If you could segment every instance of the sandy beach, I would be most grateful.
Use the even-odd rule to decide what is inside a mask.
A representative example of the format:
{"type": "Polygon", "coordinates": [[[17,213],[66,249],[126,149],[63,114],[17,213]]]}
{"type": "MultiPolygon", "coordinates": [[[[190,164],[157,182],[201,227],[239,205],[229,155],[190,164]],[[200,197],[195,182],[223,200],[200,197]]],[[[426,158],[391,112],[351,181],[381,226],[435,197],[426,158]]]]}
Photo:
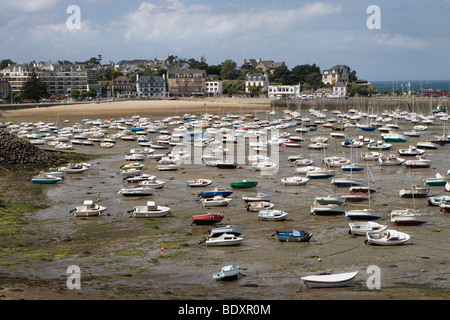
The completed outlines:
{"type": "Polygon", "coordinates": [[[40,107],[15,110],[10,110],[0,111],[0,118],[5,118],[10,120],[32,117],[44,121],[69,118],[76,116],[85,117],[127,117],[137,114],[141,116],[171,116],[178,115],[182,116],[185,113],[196,114],[208,112],[218,114],[249,112],[260,112],[266,110],[271,107],[271,100],[267,99],[251,98],[207,98],[201,99],[191,98],[193,99],[171,100],[131,100],[108,102],[79,104],[73,105],[61,105],[46,107],[40,107]]]}

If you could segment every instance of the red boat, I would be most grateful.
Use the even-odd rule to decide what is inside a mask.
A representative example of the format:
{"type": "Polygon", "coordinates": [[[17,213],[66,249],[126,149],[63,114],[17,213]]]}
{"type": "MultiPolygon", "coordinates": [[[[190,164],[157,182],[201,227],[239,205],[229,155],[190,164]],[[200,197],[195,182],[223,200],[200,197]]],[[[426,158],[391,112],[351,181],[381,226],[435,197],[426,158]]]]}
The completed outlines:
{"type": "Polygon", "coordinates": [[[294,141],[287,141],[289,142],[285,142],[283,143],[284,147],[302,147],[302,144],[299,143],[294,141]]]}
{"type": "Polygon", "coordinates": [[[191,224],[200,225],[212,225],[216,223],[218,223],[222,221],[224,217],[222,214],[218,213],[208,213],[210,214],[198,215],[194,216],[193,215],[191,224]]]}
{"type": "Polygon", "coordinates": [[[359,186],[353,186],[349,188],[349,193],[352,194],[356,195],[359,194],[368,194],[369,192],[372,194],[376,192],[376,187],[372,187],[363,185],[359,186]]]}

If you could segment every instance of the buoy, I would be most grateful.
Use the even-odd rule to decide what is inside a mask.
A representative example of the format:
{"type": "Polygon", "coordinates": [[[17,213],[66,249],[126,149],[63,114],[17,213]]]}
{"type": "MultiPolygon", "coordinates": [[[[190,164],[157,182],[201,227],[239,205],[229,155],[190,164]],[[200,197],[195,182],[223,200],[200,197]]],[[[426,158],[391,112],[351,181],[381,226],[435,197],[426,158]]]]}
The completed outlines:
{"type": "Polygon", "coordinates": [[[423,269],[420,271],[425,272],[425,270],[423,269]]]}
{"type": "Polygon", "coordinates": [[[164,252],[164,248],[161,248],[161,252],[164,252]]]}
{"type": "Polygon", "coordinates": [[[321,262],[322,261],[321,258],[318,258],[318,261],[321,262]]]}

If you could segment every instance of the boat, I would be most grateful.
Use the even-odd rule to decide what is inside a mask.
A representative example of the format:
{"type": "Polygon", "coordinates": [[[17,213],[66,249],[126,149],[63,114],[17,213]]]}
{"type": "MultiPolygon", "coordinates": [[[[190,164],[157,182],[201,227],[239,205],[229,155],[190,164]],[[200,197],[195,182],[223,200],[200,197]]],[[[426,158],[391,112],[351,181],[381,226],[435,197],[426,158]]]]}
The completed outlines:
{"type": "Polygon", "coordinates": [[[306,174],[311,171],[315,171],[322,170],[320,167],[314,166],[308,166],[304,167],[296,168],[295,171],[299,174],[306,174]]]}
{"type": "Polygon", "coordinates": [[[139,185],[132,188],[123,188],[116,194],[121,194],[124,196],[149,196],[154,194],[155,190],[154,188],[147,186],[143,186],[139,185]]]}
{"type": "Polygon", "coordinates": [[[308,178],[294,176],[292,177],[281,178],[281,184],[285,186],[302,186],[307,184],[309,180],[308,178]]]}
{"type": "Polygon", "coordinates": [[[341,170],[347,172],[355,172],[362,171],[364,170],[364,166],[355,163],[351,163],[351,164],[341,166],[341,170]]]}
{"type": "Polygon", "coordinates": [[[383,215],[383,212],[374,210],[369,208],[366,208],[362,209],[358,209],[346,211],[345,215],[345,219],[350,220],[374,220],[381,219],[383,215]]]}
{"type": "Polygon", "coordinates": [[[228,234],[226,233],[217,237],[209,238],[206,241],[206,247],[225,246],[236,246],[240,245],[243,240],[243,238],[232,234],[228,234]]]}
{"type": "Polygon", "coordinates": [[[107,207],[103,206],[101,206],[96,202],[92,200],[85,200],[83,204],[83,205],[75,207],[75,208],[70,211],[70,213],[73,213],[75,217],[84,217],[97,216],[101,214],[105,211],[106,211],[107,207]]]}
{"type": "Polygon", "coordinates": [[[179,169],[180,167],[180,165],[179,164],[171,163],[163,163],[156,166],[156,168],[160,171],[175,171],[179,169]]]}
{"type": "Polygon", "coordinates": [[[418,187],[420,186],[414,185],[413,185],[411,189],[401,189],[399,192],[399,196],[403,198],[423,198],[428,196],[429,190],[428,188],[418,187]]]}
{"type": "Polygon", "coordinates": [[[394,132],[391,132],[387,133],[381,134],[381,138],[382,137],[384,142],[407,142],[407,137],[403,135],[394,132]]]}
{"type": "Polygon", "coordinates": [[[278,221],[285,220],[288,214],[289,213],[279,210],[265,209],[259,211],[258,216],[260,220],[269,221],[278,221]]]}
{"type": "Polygon", "coordinates": [[[311,144],[306,148],[309,150],[322,150],[327,149],[329,145],[325,143],[319,142],[311,144]]]}
{"type": "Polygon", "coordinates": [[[164,181],[160,180],[159,180],[154,176],[150,176],[149,178],[141,181],[139,183],[140,186],[146,186],[151,187],[155,189],[160,189],[164,187],[165,183],[164,181]]]}
{"type": "Polygon", "coordinates": [[[344,204],[345,205],[331,204],[321,205],[317,203],[314,203],[311,207],[311,214],[320,215],[335,215],[344,214],[346,210],[347,206],[344,204]]]}
{"type": "Polygon", "coordinates": [[[334,177],[334,172],[330,170],[324,169],[320,169],[316,170],[309,171],[306,173],[306,177],[310,179],[328,179],[334,177]]]}
{"type": "Polygon", "coordinates": [[[327,157],[323,159],[323,161],[327,167],[339,167],[350,164],[351,162],[352,161],[344,157],[333,156],[335,157],[327,157]]]}
{"type": "Polygon", "coordinates": [[[392,148],[392,144],[385,143],[385,142],[380,140],[373,144],[369,144],[367,147],[368,150],[381,151],[389,150],[392,148]]]}
{"type": "Polygon", "coordinates": [[[212,184],[212,180],[208,179],[198,179],[194,180],[191,180],[187,181],[187,186],[192,187],[204,187],[208,186],[212,184]]]}
{"type": "Polygon", "coordinates": [[[198,197],[205,198],[211,198],[215,196],[222,195],[220,196],[226,197],[230,196],[233,192],[234,191],[230,191],[224,188],[215,188],[211,191],[208,191],[199,193],[198,196],[198,197]]]}
{"type": "Polygon", "coordinates": [[[368,232],[372,233],[381,232],[388,228],[387,227],[387,226],[376,223],[378,222],[371,221],[368,221],[364,222],[359,222],[349,223],[349,229],[348,233],[350,234],[357,235],[361,235],[365,236],[368,232]]]}
{"type": "Polygon", "coordinates": [[[423,224],[428,222],[429,218],[429,216],[424,214],[418,210],[414,209],[402,209],[398,210],[394,210],[390,211],[388,215],[392,224],[399,225],[418,225],[423,224]]]}
{"type": "Polygon", "coordinates": [[[263,210],[269,210],[271,209],[276,205],[272,203],[267,201],[260,201],[258,202],[251,202],[247,203],[245,207],[247,211],[251,211],[256,212],[263,210]]]}
{"type": "Polygon", "coordinates": [[[448,192],[450,192],[450,181],[448,181],[445,186],[445,190],[448,192]]]}
{"type": "Polygon", "coordinates": [[[439,145],[431,142],[432,141],[427,141],[425,142],[418,142],[416,145],[417,148],[423,150],[429,149],[433,150],[438,149],[439,145]]]}
{"type": "Polygon", "coordinates": [[[132,176],[136,176],[142,174],[141,170],[133,168],[129,168],[131,169],[121,169],[119,172],[120,175],[123,176],[129,177],[132,176]]]}
{"type": "Polygon", "coordinates": [[[284,147],[288,147],[301,148],[302,146],[302,144],[298,142],[294,141],[286,141],[288,142],[284,142],[283,145],[284,147]]]}
{"type": "Polygon", "coordinates": [[[362,142],[357,140],[351,139],[347,139],[341,143],[342,148],[343,147],[350,148],[360,148],[365,144],[362,142]]]}
{"type": "Polygon", "coordinates": [[[376,193],[377,189],[375,186],[367,185],[362,185],[358,186],[353,186],[349,188],[349,193],[352,194],[366,194],[370,193],[371,194],[376,193]]]}
{"type": "Polygon", "coordinates": [[[314,198],[314,203],[321,205],[330,205],[328,204],[343,205],[346,201],[346,199],[340,196],[336,195],[329,195],[325,196],[318,196],[314,198]]]}
{"type": "Polygon", "coordinates": [[[242,196],[242,202],[245,203],[253,202],[262,201],[270,202],[273,196],[269,194],[263,193],[257,193],[257,195],[251,196],[242,196]]]}
{"type": "Polygon", "coordinates": [[[273,171],[277,170],[278,166],[279,165],[275,162],[269,161],[264,161],[260,162],[256,162],[252,163],[252,168],[256,170],[257,171],[273,171]]]}
{"type": "Polygon", "coordinates": [[[129,155],[126,155],[125,158],[126,161],[144,161],[146,159],[146,155],[142,154],[133,154],[129,155]]]}
{"type": "Polygon", "coordinates": [[[196,225],[212,225],[218,223],[220,223],[223,219],[224,218],[223,214],[219,213],[207,213],[209,214],[196,215],[192,217],[192,219],[191,224],[196,225]]]}
{"type": "Polygon", "coordinates": [[[240,273],[240,269],[238,266],[234,265],[229,265],[222,267],[220,272],[216,273],[213,274],[213,279],[218,280],[224,280],[222,281],[229,280],[234,280],[238,278],[240,273]]]}
{"type": "Polygon", "coordinates": [[[359,202],[369,200],[369,195],[367,194],[343,194],[339,196],[345,199],[345,202],[359,202]]]}
{"type": "Polygon", "coordinates": [[[351,286],[359,271],[354,272],[334,274],[318,275],[305,276],[301,278],[305,284],[309,288],[323,288],[342,287],[351,286]]]}
{"type": "Polygon", "coordinates": [[[215,166],[219,169],[233,169],[237,168],[238,165],[236,163],[230,162],[215,162],[215,166]]]}
{"type": "Polygon", "coordinates": [[[361,153],[361,159],[363,159],[365,161],[378,161],[381,156],[382,158],[383,154],[377,151],[367,151],[369,152],[365,152],[361,153]]]}
{"type": "Polygon", "coordinates": [[[143,164],[138,162],[134,162],[134,163],[127,164],[120,167],[121,170],[127,170],[132,169],[141,170],[146,166],[143,164]]]}
{"type": "Polygon", "coordinates": [[[406,243],[410,238],[409,234],[389,229],[387,229],[381,232],[370,233],[370,232],[366,233],[366,239],[364,242],[365,244],[378,245],[388,246],[399,245],[406,243]]]}
{"type": "Polygon", "coordinates": [[[37,184],[55,184],[62,180],[63,180],[63,178],[58,176],[47,173],[45,173],[42,171],[36,176],[34,176],[29,179],[32,183],[37,184]]]}
{"type": "Polygon", "coordinates": [[[225,233],[229,234],[233,234],[237,236],[241,235],[243,233],[243,229],[239,227],[232,225],[228,225],[226,226],[214,228],[208,231],[210,232],[209,237],[217,237],[225,233]]]}
{"type": "Polygon", "coordinates": [[[227,206],[232,200],[232,198],[224,198],[224,197],[220,195],[209,198],[202,198],[200,201],[204,207],[210,207],[223,206],[227,206]]]}
{"type": "Polygon", "coordinates": [[[170,213],[171,209],[168,207],[156,205],[156,203],[152,201],[148,201],[146,206],[136,206],[131,209],[128,213],[132,213],[133,216],[137,218],[149,218],[164,217],[168,215],[170,213]]]}
{"type": "Polygon", "coordinates": [[[258,181],[246,179],[242,180],[244,181],[236,182],[229,183],[232,188],[250,188],[255,187],[258,183],[258,181]]]}
{"type": "Polygon", "coordinates": [[[87,163],[68,163],[67,165],[63,165],[58,168],[58,171],[64,172],[68,174],[75,174],[82,173],[88,170],[91,166],[91,164],[87,163]]]}
{"type": "Polygon", "coordinates": [[[380,157],[379,157],[378,161],[381,166],[393,166],[402,165],[405,161],[405,159],[397,157],[395,154],[391,154],[387,155],[384,155],[380,157]]]}
{"type": "Polygon", "coordinates": [[[279,241],[284,242],[308,242],[311,238],[313,234],[305,231],[303,230],[293,230],[291,231],[276,231],[276,235],[277,235],[279,241]]]}
{"type": "Polygon", "coordinates": [[[314,160],[310,159],[298,159],[294,161],[294,165],[299,166],[311,166],[314,162],[314,160]]]}
{"type": "Polygon", "coordinates": [[[346,178],[333,178],[331,182],[331,184],[336,186],[337,187],[344,187],[361,186],[362,184],[362,182],[357,180],[346,178]]]}
{"type": "Polygon", "coordinates": [[[445,186],[447,182],[447,180],[439,173],[437,173],[435,178],[427,178],[424,183],[425,185],[432,186],[445,186]]]}
{"type": "Polygon", "coordinates": [[[450,201],[450,196],[437,196],[435,197],[429,197],[427,200],[428,204],[431,206],[440,206],[442,203],[450,201]]]}
{"type": "Polygon", "coordinates": [[[450,201],[448,200],[443,202],[439,205],[440,207],[440,212],[445,213],[450,213],[450,201]]]}
{"type": "Polygon", "coordinates": [[[419,149],[416,147],[411,145],[408,149],[399,149],[398,151],[399,155],[404,156],[419,156],[424,154],[425,152],[425,150],[419,149]]]}
{"type": "Polygon", "coordinates": [[[418,157],[418,159],[408,160],[404,161],[402,165],[408,168],[427,168],[431,167],[431,160],[425,159],[421,157],[418,157]]]}

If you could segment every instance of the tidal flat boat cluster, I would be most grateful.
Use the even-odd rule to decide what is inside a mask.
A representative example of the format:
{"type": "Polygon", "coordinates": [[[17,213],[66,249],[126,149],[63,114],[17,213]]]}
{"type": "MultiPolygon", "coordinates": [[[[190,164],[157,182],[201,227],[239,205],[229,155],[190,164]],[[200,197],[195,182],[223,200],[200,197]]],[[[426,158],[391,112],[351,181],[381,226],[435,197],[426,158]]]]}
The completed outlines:
{"type": "MultiPolygon", "coordinates": [[[[241,195],[241,212],[258,212],[253,218],[274,224],[275,234],[280,242],[303,243],[313,241],[313,234],[300,226],[293,230],[283,230],[278,224],[292,216],[308,210],[310,214],[324,217],[342,215],[351,235],[365,237],[364,244],[388,246],[410,243],[411,235],[407,232],[396,230],[394,226],[421,225],[429,222],[430,215],[423,212],[420,198],[427,198],[427,204],[440,207],[432,215],[450,213],[450,197],[439,195],[450,191],[449,181],[450,167],[434,168],[432,159],[449,151],[450,135],[446,135],[447,113],[428,115],[398,111],[384,111],[380,115],[351,109],[346,112],[310,109],[303,112],[286,109],[267,112],[259,117],[253,113],[218,115],[211,114],[174,116],[158,119],[136,116],[129,118],[98,120],[84,119],[79,123],[62,122],[62,126],[55,123],[29,122],[8,125],[5,129],[36,145],[63,149],[92,148],[129,148],[127,154],[122,155],[125,162],[117,173],[118,183],[109,187],[117,189],[117,196],[136,197],[135,204],[127,212],[136,218],[164,218],[177,210],[147,199],[157,193],[163,200],[165,186],[176,181],[165,181],[157,176],[164,171],[189,170],[195,148],[200,149],[205,175],[184,182],[187,188],[203,188],[209,190],[198,193],[199,214],[192,216],[191,225],[211,225],[215,227],[202,242],[208,247],[240,246],[245,240],[245,230],[230,223],[222,228],[221,223],[226,215],[222,209],[236,201],[235,194],[241,195]],[[404,187],[398,182],[398,199],[408,197],[414,199],[404,207],[386,211],[372,206],[385,181],[375,179],[372,172],[383,169],[396,168],[391,174],[411,177],[404,187]],[[298,193],[310,195],[311,203],[290,203],[291,211],[285,209],[286,203],[277,201],[277,195],[262,192],[266,175],[278,180],[281,194],[295,189],[298,193]],[[233,177],[238,170],[247,172],[248,178],[234,180],[227,185],[217,185],[206,173],[219,171],[228,178],[233,177]],[[234,157],[240,141],[246,142],[244,161],[240,163],[234,157]],[[413,170],[419,170],[424,178],[420,186],[411,175],[413,170]],[[414,126],[414,130],[398,133],[403,125],[414,126]],[[319,193],[313,185],[320,185],[325,192],[319,193]],[[275,145],[278,152],[275,162],[272,152],[275,145]]],[[[29,178],[35,184],[61,184],[66,175],[82,175],[96,167],[88,163],[70,163],[29,178]]],[[[306,276],[302,278],[308,287],[350,286],[358,273],[333,270],[329,276],[306,276]]],[[[116,213],[93,199],[86,199],[83,204],[75,204],[72,212],[77,218],[116,213]]],[[[213,275],[214,279],[236,278],[240,268],[235,264],[222,267],[221,271],[213,275]]],[[[174,179],[180,181],[181,174],[174,179]]]]}

